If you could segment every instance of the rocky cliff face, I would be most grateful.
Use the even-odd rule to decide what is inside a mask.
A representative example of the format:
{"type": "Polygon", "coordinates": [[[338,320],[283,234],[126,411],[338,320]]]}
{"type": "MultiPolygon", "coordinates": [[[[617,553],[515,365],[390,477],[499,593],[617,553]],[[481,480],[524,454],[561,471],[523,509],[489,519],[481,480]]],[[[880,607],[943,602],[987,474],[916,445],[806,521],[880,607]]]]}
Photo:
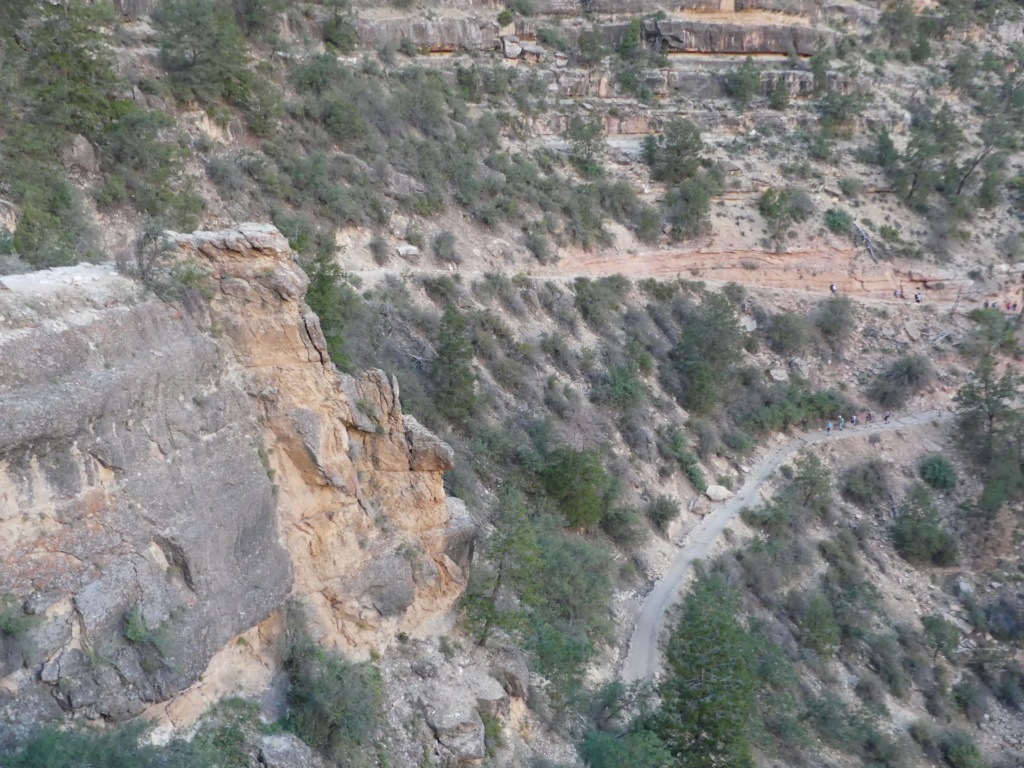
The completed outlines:
{"type": "Polygon", "coordinates": [[[265,685],[273,673],[272,639],[278,610],[289,595],[305,601],[322,642],[358,652],[384,648],[398,632],[425,633],[461,593],[475,529],[466,511],[445,498],[440,474],[450,466],[451,450],[400,410],[398,388],[379,371],[340,377],[329,361],[317,319],[303,303],[307,281],[279,232],[245,225],[237,231],[177,237],[181,256],[197,261],[209,299],[165,303],[107,267],[80,267],[6,279],[0,298],[0,418],[0,595],[5,595],[0,624],[0,736],[17,737],[22,726],[68,714],[117,720],[136,715],[162,701],[172,705],[151,713],[194,717],[221,685],[265,685]],[[227,642],[248,630],[244,659],[227,642]],[[242,674],[256,654],[265,675],[242,674]]]}

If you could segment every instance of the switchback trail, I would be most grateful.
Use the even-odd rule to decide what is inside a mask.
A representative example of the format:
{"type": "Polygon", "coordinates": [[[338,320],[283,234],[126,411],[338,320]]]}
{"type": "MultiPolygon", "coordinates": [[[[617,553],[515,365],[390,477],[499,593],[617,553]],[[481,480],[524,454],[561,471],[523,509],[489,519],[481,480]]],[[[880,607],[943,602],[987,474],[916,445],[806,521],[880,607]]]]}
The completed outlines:
{"type": "Polygon", "coordinates": [[[935,408],[927,411],[890,420],[889,424],[877,423],[847,428],[841,432],[834,428],[830,436],[822,430],[799,434],[769,450],[751,470],[739,492],[731,499],[719,505],[688,534],[690,541],[675,556],[665,574],[645,598],[635,624],[620,674],[624,681],[652,680],[660,660],[659,640],[667,612],[675,603],[680,593],[680,585],[694,561],[706,557],[728,525],[743,508],[755,506],[757,493],[772,473],[798,451],[811,444],[863,436],[876,432],[912,427],[948,418],[952,415],[948,408],[939,413],[935,408]]]}

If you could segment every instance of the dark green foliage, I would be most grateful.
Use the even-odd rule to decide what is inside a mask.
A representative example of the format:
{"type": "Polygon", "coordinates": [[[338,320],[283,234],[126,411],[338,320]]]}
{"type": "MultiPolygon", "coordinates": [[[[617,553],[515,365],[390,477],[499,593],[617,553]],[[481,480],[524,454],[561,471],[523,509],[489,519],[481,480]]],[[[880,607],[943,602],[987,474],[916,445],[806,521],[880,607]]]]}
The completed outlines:
{"type": "Polygon", "coordinates": [[[8,594],[0,597],[0,636],[8,637],[16,640],[23,637],[37,622],[35,618],[26,614],[20,602],[15,599],[13,595],[8,594]]]}
{"type": "Polygon", "coordinates": [[[691,483],[698,492],[703,493],[707,488],[707,482],[696,456],[690,451],[688,442],[682,431],[673,426],[668,429],[664,434],[659,435],[658,449],[662,456],[669,460],[674,461],[687,476],[691,483]]]}
{"type": "Polygon", "coordinates": [[[842,492],[845,498],[861,507],[868,507],[876,504],[887,498],[889,493],[889,481],[888,472],[884,464],[877,460],[869,460],[853,467],[844,475],[842,483],[842,492]]]}
{"type": "Polygon", "coordinates": [[[953,536],[941,527],[927,490],[923,485],[916,484],[912,489],[902,511],[894,523],[892,529],[893,543],[897,550],[906,560],[917,565],[950,566],[956,561],[956,549],[953,536]]]}
{"type": "Polygon", "coordinates": [[[649,768],[669,768],[675,764],[672,757],[656,734],[646,730],[618,735],[595,730],[591,730],[587,734],[580,748],[580,754],[588,768],[635,768],[640,765],[649,768]]]}
{"type": "Polygon", "coordinates": [[[602,170],[599,159],[599,155],[604,145],[604,123],[601,115],[593,111],[588,118],[584,119],[578,115],[573,117],[566,131],[565,138],[570,145],[570,159],[578,171],[585,177],[596,177],[601,175],[602,170]]]}
{"type": "Polygon", "coordinates": [[[147,723],[135,722],[116,729],[95,730],[82,728],[60,730],[52,726],[44,727],[11,756],[4,756],[4,765],[10,768],[81,768],[86,765],[92,768],[210,768],[221,763],[222,756],[203,751],[187,742],[175,740],[163,747],[157,747],[141,741],[147,730],[147,723]]]}
{"type": "Polygon", "coordinates": [[[833,233],[843,235],[850,235],[853,227],[853,218],[846,210],[838,207],[833,207],[825,212],[825,223],[827,228],[833,233]]]}
{"type": "Polygon", "coordinates": [[[821,657],[828,658],[834,653],[841,639],[840,628],[833,613],[831,603],[827,595],[818,590],[790,595],[788,605],[792,618],[800,630],[802,643],[813,650],[821,657]]]}
{"type": "Polygon", "coordinates": [[[596,386],[591,390],[590,399],[595,403],[608,405],[623,410],[635,408],[642,404],[647,394],[647,388],[640,377],[636,364],[622,363],[624,364],[612,364],[596,386]]]}
{"type": "Polygon", "coordinates": [[[675,239],[691,239],[711,232],[710,205],[712,197],[720,193],[721,183],[717,176],[710,172],[704,172],[682,182],[667,192],[665,199],[665,207],[671,235],[675,239]]]}
{"type": "Polygon", "coordinates": [[[769,103],[770,108],[777,110],[782,111],[788,108],[790,98],[786,81],[785,76],[779,76],[776,81],[771,93],[769,103]]]}
{"type": "Polygon", "coordinates": [[[213,0],[165,0],[154,15],[154,22],[159,35],[161,57],[170,76],[176,95],[183,100],[197,100],[204,105],[227,103],[242,106],[249,100],[252,83],[252,75],[248,68],[243,36],[239,30],[231,13],[213,0]]]}
{"type": "Polygon", "coordinates": [[[353,368],[347,347],[344,332],[346,327],[358,318],[362,305],[354,290],[342,278],[342,273],[330,249],[321,248],[312,262],[306,265],[309,283],[305,299],[310,308],[318,315],[331,360],[340,368],[347,371],[353,368]]]}
{"type": "Polygon", "coordinates": [[[660,531],[664,533],[671,522],[679,516],[681,510],[677,500],[668,496],[660,495],[651,501],[647,508],[646,513],[652,524],[660,531]]]}
{"type": "Polygon", "coordinates": [[[437,235],[432,242],[432,248],[435,255],[440,261],[448,263],[460,263],[461,259],[458,254],[456,248],[457,241],[455,235],[449,230],[444,230],[437,235]]]}
{"type": "Polygon", "coordinates": [[[289,676],[288,713],[284,726],[309,745],[340,765],[352,768],[371,765],[373,760],[366,752],[382,722],[382,694],[380,674],[372,665],[354,663],[320,646],[308,633],[303,612],[297,605],[291,605],[288,610],[283,652],[284,667],[289,676]]]}
{"type": "Polygon", "coordinates": [[[728,765],[734,768],[753,766],[748,735],[756,700],[756,681],[753,673],[754,659],[750,639],[737,617],[740,605],[738,596],[718,575],[697,580],[685,599],[665,649],[667,676],[657,689],[662,703],[653,728],[679,764],[699,768],[728,765]]]}
{"type": "Polygon", "coordinates": [[[696,415],[708,414],[718,401],[719,385],[729,377],[733,364],[741,358],[742,332],[732,306],[728,299],[718,294],[706,293],[703,297],[700,309],[689,317],[670,356],[676,377],[677,396],[683,406],[696,415]]]}
{"type": "Polygon", "coordinates": [[[448,304],[443,314],[434,358],[430,366],[430,380],[434,388],[434,401],[439,412],[452,423],[458,425],[464,423],[476,409],[476,374],[472,366],[473,350],[466,333],[468,326],[465,318],[454,305],[448,304]]]}
{"type": "Polygon", "coordinates": [[[953,662],[953,655],[959,644],[961,637],[961,632],[955,625],[940,616],[930,615],[921,618],[926,643],[933,651],[933,661],[937,659],[940,654],[946,657],[949,661],[953,662]]]}
{"type": "Polygon", "coordinates": [[[751,100],[758,92],[760,85],[760,73],[752,57],[748,55],[741,66],[727,74],[725,83],[727,93],[734,101],[740,112],[745,111],[751,100]]]}
{"type": "Polygon", "coordinates": [[[952,731],[942,740],[942,751],[946,760],[952,768],[984,768],[985,764],[980,750],[973,738],[968,733],[961,731],[952,731]]]}
{"type": "Polygon", "coordinates": [[[182,177],[182,149],[171,129],[174,120],[164,114],[146,111],[133,100],[120,97],[127,85],[118,75],[111,28],[115,17],[110,3],[73,1],[56,5],[46,4],[0,17],[0,38],[20,41],[5,48],[0,90],[4,95],[0,116],[0,177],[4,178],[3,196],[20,207],[21,216],[10,246],[27,264],[38,267],[65,265],[97,257],[91,250],[94,236],[85,222],[77,194],[61,165],[61,152],[77,134],[87,139],[96,151],[103,175],[96,185],[98,199],[105,207],[131,203],[136,209],[183,229],[194,226],[202,205],[182,177]]]}
{"type": "Polygon", "coordinates": [[[878,376],[869,391],[870,396],[884,408],[893,409],[903,407],[910,398],[929,383],[933,375],[932,366],[925,358],[917,355],[902,355],[890,365],[886,371],[878,376]]]}
{"type": "Polygon", "coordinates": [[[644,532],[641,526],[641,519],[634,508],[622,506],[613,506],[606,510],[600,523],[601,530],[619,547],[628,550],[644,542],[644,532]]]}
{"type": "Polygon", "coordinates": [[[943,456],[933,455],[923,459],[919,466],[920,475],[928,485],[937,490],[948,490],[954,488],[956,484],[956,475],[955,470],[951,462],[943,456]]]}
{"type": "Polygon", "coordinates": [[[628,279],[620,275],[611,276],[594,280],[582,277],[576,279],[573,285],[575,296],[575,304],[584,320],[595,329],[605,329],[614,318],[615,314],[620,308],[629,290],[630,284],[628,279]]]}
{"type": "Polygon", "coordinates": [[[813,204],[805,191],[797,189],[789,188],[780,191],[770,188],[763,193],[758,202],[758,208],[765,220],[770,234],[778,242],[787,234],[793,224],[805,221],[813,212],[813,204]]]}
{"type": "Polygon", "coordinates": [[[472,581],[463,598],[462,603],[479,642],[484,643],[495,625],[509,632],[522,628],[527,615],[521,610],[500,610],[498,599],[501,589],[511,589],[524,607],[529,608],[537,602],[536,575],[540,561],[540,551],[537,531],[529,518],[525,501],[517,486],[507,482],[501,489],[497,512],[494,520],[495,532],[486,542],[485,554],[490,568],[484,572],[480,567],[474,567],[472,581]]]}
{"type": "Polygon", "coordinates": [[[554,499],[570,526],[586,528],[596,525],[602,519],[605,495],[609,489],[611,480],[604,468],[599,454],[594,450],[577,451],[562,447],[552,452],[545,467],[540,474],[545,492],[554,499]]]}
{"type": "Polygon", "coordinates": [[[797,354],[808,346],[812,339],[812,329],[804,316],[793,313],[785,312],[771,316],[766,332],[768,343],[771,349],[779,355],[790,356],[797,354]]]}
{"type": "Polygon", "coordinates": [[[676,184],[692,178],[700,171],[702,163],[702,154],[704,147],[699,130],[691,121],[674,117],[666,126],[661,136],[650,135],[644,138],[643,153],[644,160],[651,170],[651,178],[670,184],[676,184]]]}
{"type": "Polygon", "coordinates": [[[840,350],[854,329],[855,325],[855,316],[853,302],[846,296],[834,295],[820,304],[814,315],[814,323],[822,336],[834,350],[840,350]]]}

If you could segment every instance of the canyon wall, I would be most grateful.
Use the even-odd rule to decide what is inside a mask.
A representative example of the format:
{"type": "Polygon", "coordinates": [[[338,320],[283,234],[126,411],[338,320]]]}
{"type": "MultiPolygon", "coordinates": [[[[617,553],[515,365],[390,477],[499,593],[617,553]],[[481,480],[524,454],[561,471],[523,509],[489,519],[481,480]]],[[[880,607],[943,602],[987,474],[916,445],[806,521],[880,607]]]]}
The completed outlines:
{"type": "MultiPolygon", "coordinates": [[[[427,634],[462,592],[476,527],[463,506],[445,497],[441,476],[451,465],[451,449],[401,411],[398,387],[380,371],[341,376],[329,361],[317,318],[303,302],[307,281],[283,237],[273,228],[248,225],[233,231],[176,237],[177,255],[201,278],[165,302],[107,265],[74,267],[4,279],[0,302],[0,533],[0,739],[14,740],[35,723],[68,715],[119,720],[132,717],[191,688],[241,675],[248,662],[232,666],[221,658],[238,635],[271,637],[286,599],[301,599],[321,642],[357,654],[383,650],[399,632],[427,634]]],[[[276,659],[271,643],[259,651],[268,675],[276,659]]]]}

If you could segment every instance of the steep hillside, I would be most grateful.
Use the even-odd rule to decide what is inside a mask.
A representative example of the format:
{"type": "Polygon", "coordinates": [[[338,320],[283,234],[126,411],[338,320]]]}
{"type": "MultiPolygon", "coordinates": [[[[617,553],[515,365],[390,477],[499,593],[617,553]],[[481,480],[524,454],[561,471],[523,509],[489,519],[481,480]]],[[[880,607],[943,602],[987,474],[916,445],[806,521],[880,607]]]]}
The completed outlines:
{"type": "Polygon", "coordinates": [[[663,5],[634,0],[435,4],[265,0],[11,0],[0,8],[0,616],[0,761],[9,766],[87,764],[127,750],[140,765],[758,765],[1013,766],[1023,758],[1019,653],[1024,637],[1017,527],[1024,493],[1019,384],[1020,222],[1022,12],[1015,3],[695,2],[663,5]]]}

